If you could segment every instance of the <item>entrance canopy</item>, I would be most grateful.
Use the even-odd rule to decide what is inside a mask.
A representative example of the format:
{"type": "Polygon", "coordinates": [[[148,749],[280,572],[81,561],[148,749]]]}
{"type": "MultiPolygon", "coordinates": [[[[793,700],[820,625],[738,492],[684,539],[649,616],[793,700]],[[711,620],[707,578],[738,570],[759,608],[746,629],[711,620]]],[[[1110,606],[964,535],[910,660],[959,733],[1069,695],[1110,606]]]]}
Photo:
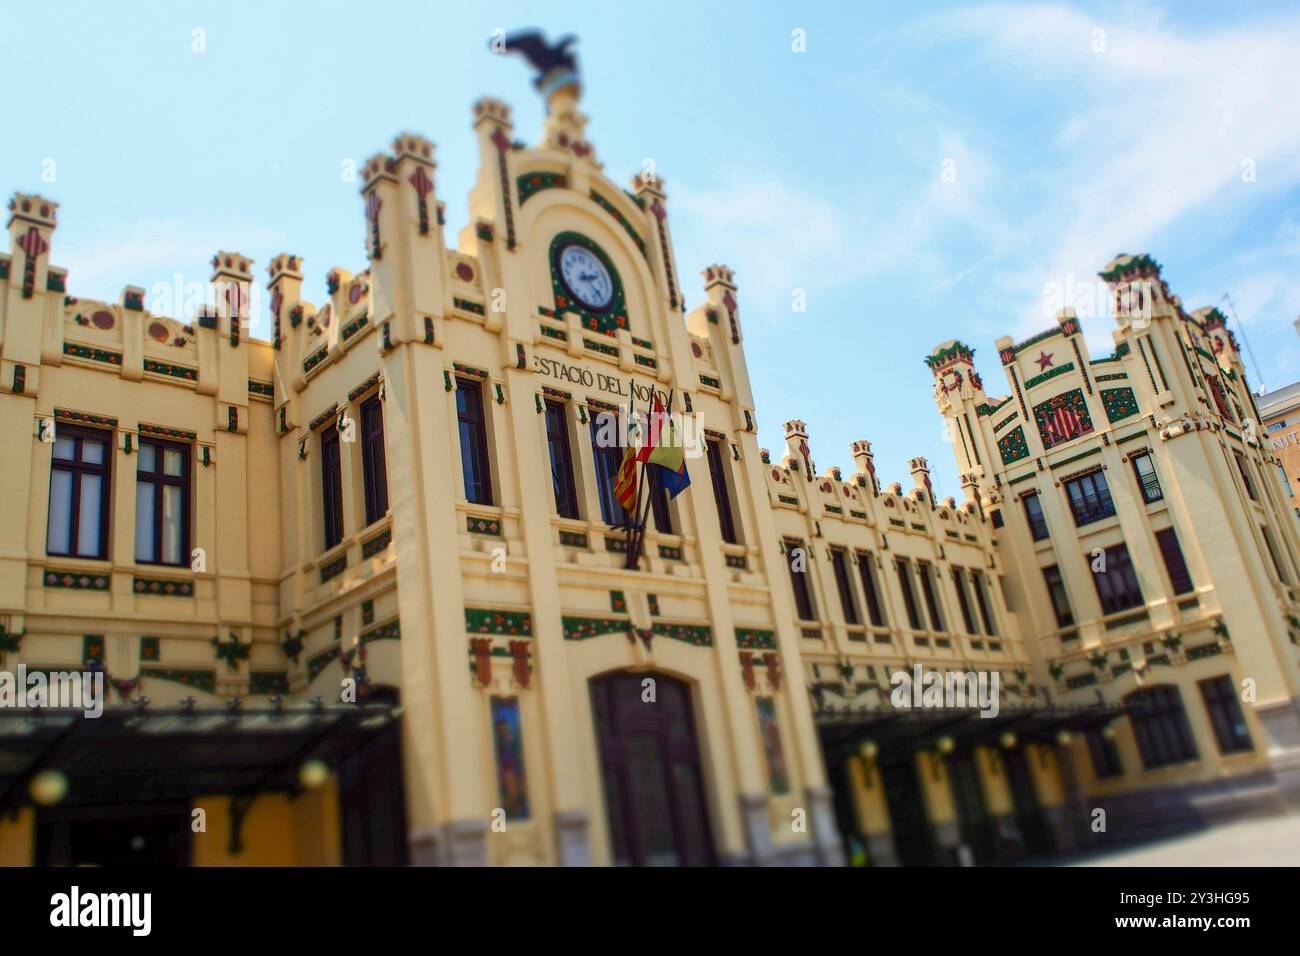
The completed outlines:
{"type": "Polygon", "coordinates": [[[262,793],[300,791],[299,772],[305,761],[320,760],[333,769],[389,727],[402,711],[386,704],[324,706],[318,703],[244,710],[233,702],[224,708],[206,709],[190,706],[154,709],[143,706],[106,708],[99,718],[88,718],[78,711],[41,708],[0,710],[0,815],[31,801],[28,784],[41,771],[59,771],[69,784],[61,806],[90,806],[110,804],[163,804],[189,801],[201,796],[226,795],[245,802],[262,793]]]}
{"type": "Polygon", "coordinates": [[[1060,731],[1081,732],[1105,725],[1128,712],[1122,707],[1098,704],[1088,706],[1002,707],[996,716],[982,717],[978,708],[937,708],[823,709],[815,712],[814,718],[828,764],[837,764],[856,754],[866,741],[873,741],[881,752],[931,748],[940,737],[950,737],[957,746],[998,746],[1004,734],[1010,732],[1021,742],[1054,743],[1060,731]]]}

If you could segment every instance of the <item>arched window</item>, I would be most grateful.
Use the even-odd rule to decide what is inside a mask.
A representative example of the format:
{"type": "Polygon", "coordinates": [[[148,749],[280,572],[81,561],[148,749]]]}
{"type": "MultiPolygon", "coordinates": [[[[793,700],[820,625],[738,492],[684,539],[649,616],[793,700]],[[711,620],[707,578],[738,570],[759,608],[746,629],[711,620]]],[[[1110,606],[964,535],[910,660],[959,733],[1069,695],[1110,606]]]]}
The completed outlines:
{"type": "Polygon", "coordinates": [[[1132,708],[1130,716],[1138,746],[1145,768],[1149,770],[1181,762],[1196,760],[1199,756],[1178,689],[1170,684],[1140,689],[1127,695],[1124,702],[1132,708]]]}

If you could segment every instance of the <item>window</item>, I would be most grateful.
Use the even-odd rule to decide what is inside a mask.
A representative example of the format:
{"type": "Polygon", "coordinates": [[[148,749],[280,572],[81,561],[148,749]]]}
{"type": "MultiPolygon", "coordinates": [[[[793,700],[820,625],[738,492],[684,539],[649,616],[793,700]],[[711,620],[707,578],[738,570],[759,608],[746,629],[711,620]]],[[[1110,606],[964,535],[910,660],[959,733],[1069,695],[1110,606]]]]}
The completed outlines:
{"type": "Polygon", "coordinates": [[[1149,770],[1199,758],[1178,689],[1171,684],[1139,689],[1126,696],[1125,701],[1132,709],[1130,716],[1143,764],[1149,770]]]}
{"type": "Polygon", "coordinates": [[[885,620],[877,586],[875,574],[875,568],[872,556],[867,553],[857,553],[857,560],[859,575],[866,598],[869,620],[871,625],[877,627],[885,626],[885,620]]]}
{"type": "Polygon", "coordinates": [[[1115,510],[1103,472],[1099,469],[1064,483],[1077,527],[1115,515],[1115,510]]]}
{"type": "Polygon", "coordinates": [[[841,549],[831,549],[830,553],[834,575],[846,624],[855,625],[859,623],[859,617],[846,562],[846,552],[841,549]]]}
{"type": "Polygon", "coordinates": [[[1102,729],[1093,727],[1086,730],[1085,736],[1095,774],[1100,779],[1122,775],[1123,769],[1117,746],[1112,738],[1107,737],[1102,729]]]}
{"type": "Polygon", "coordinates": [[[1022,498],[1022,502],[1031,531],[1032,539],[1036,541],[1046,539],[1050,534],[1042,510],[1040,500],[1037,493],[1029,493],[1022,498]]]}
{"type": "Polygon", "coordinates": [[[816,613],[808,583],[808,553],[800,541],[787,541],[787,556],[786,554],[799,620],[816,621],[816,613]]]}
{"type": "Polygon", "coordinates": [[[1220,752],[1226,754],[1248,751],[1254,748],[1232,678],[1227,674],[1200,681],[1199,686],[1206,708],[1211,720],[1220,752]]]}
{"type": "Polygon", "coordinates": [[[932,565],[926,562],[918,562],[918,573],[921,581],[922,591],[930,619],[932,629],[936,631],[945,630],[945,623],[935,591],[933,578],[934,570],[932,565]]]}
{"type": "Polygon", "coordinates": [[[1103,614],[1110,614],[1142,604],[1143,599],[1136,575],[1126,546],[1122,544],[1105,549],[1104,556],[1104,571],[1093,572],[1093,579],[1102,606],[1103,614]]]}
{"type": "Polygon", "coordinates": [[[991,521],[994,529],[1001,529],[1004,525],[1004,519],[1001,509],[996,509],[991,512],[991,521]]]}
{"type": "Polygon", "coordinates": [[[904,600],[909,625],[912,630],[923,630],[923,625],[912,586],[909,561],[900,559],[895,562],[904,600]]]}
{"type": "Polygon", "coordinates": [[[627,515],[616,497],[614,489],[624,450],[617,444],[603,446],[600,437],[602,433],[617,434],[617,428],[602,428],[603,416],[610,413],[602,413],[591,417],[590,426],[594,466],[596,475],[596,488],[600,506],[601,519],[608,525],[619,526],[626,524],[627,515]]]}
{"type": "Polygon", "coordinates": [[[1163,499],[1163,493],[1149,453],[1142,453],[1131,458],[1130,461],[1141,490],[1143,501],[1149,504],[1163,499]]]}
{"type": "Polygon", "coordinates": [[[1186,565],[1175,530],[1169,528],[1156,532],[1156,537],[1167,572],[1175,594],[1183,594],[1195,589],[1186,565]]]}
{"type": "Polygon", "coordinates": [[[1283,465],[1279,463],[1278,467],[1280,475],[1288,497],[1292,497],[1294,495],[1290,481],[1283,465]]]}
{"type": "Polygon", "coordinates": [[[1267,550],[1278,578],[1283,584],[1290,584],[1289,579],[1283,569],[1282,565],[1279,560],[1271,534],[1267,526],[1261,525],[1261,530],[1267,550]]]}
{"type": "Polygon", "coordinates": [[[706,440],[708,462],[712,487],[719,517],[720,529],[724,541],[733,544],[739,543],[730,502],[725,461],[722,452],[721,442],[713,439],[706,440]]]}
{"type": "Polygon", "coordinates": [[[1258,501],[1254,486],[1250,476],[1248,466],[1242,454],[1239,452],[1233,451],[1234,456],[1238,470],[1248,495],[1252,501],[1258,501]]]}
{"type": "Polygon", "coordinates": [[[111,436],[109,432],[58,424],[54,441],[47,532],[47,551],[48,555],[100,559],[107,558],[111,436]]]}
{"type": "Polygon", "coordinates": [[[979,570],[972,570],[971,575],[977,604],[986,634],[990,636],[996,636],[998,632],[987,590],[987,585],[984,575],[979,570]]]}
{"type": "Polygon", "coordinates": [[[969,598],[966,587],[965,573],[963,569],[956,567],[952,567],[952,574],[958,600],[959,607],[966,633],[971,634],[979,634],[978,628],[975,623],[969,598]]]}
{"type": "Polygon", "coordinates": [[[548,399],[545,403],[545,424],[556,511],[559,516],[574,519],[579,517],[569,434],[567,407],[564,403],[548,399]]]}
{"type": "Polygon", "coordinates": [[[388,496],[382,403],[376,394],[361,405],[362,460],[366,523],[368,525],[382,518],[388,512],[388,496]]]}
{"type": "Polygon", "coordinates": [[[322,430],[320,437],[322,480],[322,509],[324,526],[324,551],[332,548],[342,540],[343,532],[340,438],[336,423],[322,430]]]}
{"type": "Polygon", "coordinates": [[[456,398],[462,468],[466,499],[470,503],[493,505],[493,499],[488,448],[488,440],[481,384],[460,377],[457,381],[456,398]]]}
{"type": "Polygon", "coordinates": [[[1273,433],[1279,431],[1287,426],[1287,422],[1284,420],[1267,425],[1267,433],[1273,433]]]}
{"type": "Polygon", "coordinates": [[[1057,624],[1059,628],[1070,627],[1075,623],[1067,592],[1065,588],[1062,575],[1058,566],[1054,565],[1043,569],[1043,573],[1057,624]]]}
{"type": "Polygon", "coordinates": [[[188,564],[189,512],[189,470],[190,448],[184,444],[141,438],[137,461],[136,540],[135,555],[137,562],[172,565],[188,564]]]}
{"type": "Polygon", "coordinates": [[[656,481],[652,488],[647,483],[647,493],[650,497],[651,510],[656,530],[661,533],[666,534],[674,533],[668,496],[666,490],[656,481]]]}

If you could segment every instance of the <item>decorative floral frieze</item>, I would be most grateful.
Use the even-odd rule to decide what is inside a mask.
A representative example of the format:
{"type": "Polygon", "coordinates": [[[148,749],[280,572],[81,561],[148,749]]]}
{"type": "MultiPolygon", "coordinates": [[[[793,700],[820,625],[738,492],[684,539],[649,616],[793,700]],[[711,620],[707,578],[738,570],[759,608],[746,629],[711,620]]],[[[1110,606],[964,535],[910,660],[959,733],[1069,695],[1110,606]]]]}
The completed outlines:
{"type": "Polygon", "coordinates": [[[138,577],[133,577],[133,590],[136,594],[171,597],[191,597],[195,594],[193,581],[185,580],[138,577]]]}
{"type": "Polygon", "coordinates": [[[465,616],[466,630],[471,633],[482,634],[495,634],[515,636],[528,636],[532,634],[530,612],[472,608],[465,608],[465,616]]]}

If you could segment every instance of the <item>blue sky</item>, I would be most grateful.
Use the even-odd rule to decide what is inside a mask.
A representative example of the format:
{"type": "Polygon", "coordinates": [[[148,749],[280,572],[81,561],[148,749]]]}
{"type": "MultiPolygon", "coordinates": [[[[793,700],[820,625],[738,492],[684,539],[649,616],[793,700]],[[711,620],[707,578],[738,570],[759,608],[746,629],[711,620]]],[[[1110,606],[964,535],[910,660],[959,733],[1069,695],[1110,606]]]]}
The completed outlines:
{"type": "MultiPolygon", "coordinates": [[[[784,419],[806,419],[817,465],[851,468],[850,441],[870,438],[883,479],[908,482],[907,458],[928,456],[941,494],[960,494],[923,359],[935,343],[958,336],[972,346],[990,392],[1005,390],[993,343],[1003,333],[1023,337],[1049,323],[1047,285],[1086,284],[1115,253],[1150,251],[1190,310],[1231,295],[1265,384],[1275,388],[1299,378],[1293,321],[1300,312],[1300,16],[1294,4],[1098,4],[659,3],[639,10],[624,4],[255,4],[236,3],[34,4],[0,9],[0,56],[9,77],[0,192],[38,191],[62,203],[53,261],[71,268],[71,294],[115,299],[123,286],[207,279],[207,261],[217,248],[238,250],[264,264],[280,250],[305,256],[308,297],[320,301],[329,267],[364,267],[362,201],[340,169],[386,147],[399,130],[421,132],[439,144],[438,187],[453,233],[465,222],[465,196],[475,171],[469,106],[486,93],[512,104],[519,138],[536,140],[543,113],[523,62],[487,53],[490,31],[531,26],[579,35],[589,135],[609,173],[621,182],[650,157],[667,182],[678,264],[692,306],[701,298],[698,270],[715,261],[735,268],[763,443],[779,454],[784,419]],[[806,52],[792,51],[792,30],[805,30],[806,52]],[[806,312],[792,310],[793,289],[806,291],[806,312]],[[207,52],[191,50],[201,28],[207,52]]],[[[1093,353],[1109,352],[1111,318],[1083,315],[1093,353]]]]}

